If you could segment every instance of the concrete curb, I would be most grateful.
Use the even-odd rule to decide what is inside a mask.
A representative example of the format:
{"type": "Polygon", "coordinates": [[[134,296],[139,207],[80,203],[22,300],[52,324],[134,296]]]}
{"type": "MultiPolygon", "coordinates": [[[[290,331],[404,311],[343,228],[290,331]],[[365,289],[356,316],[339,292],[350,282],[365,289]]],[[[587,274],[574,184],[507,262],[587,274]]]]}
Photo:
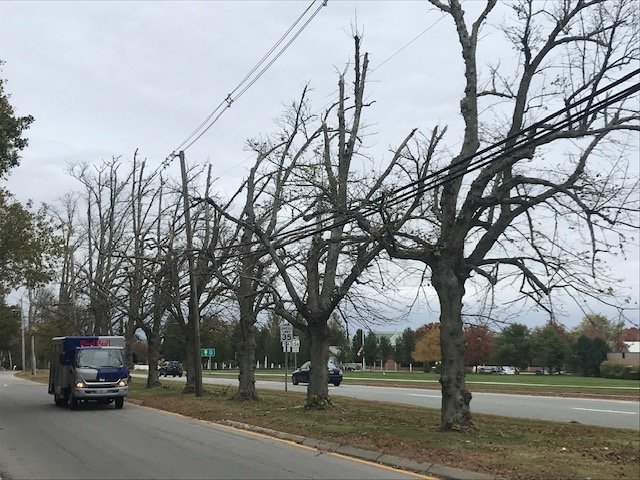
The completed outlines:
{"type": "Polygon", "coordinates": [[[322,451],[336,453],[388,466],[424,474],[432,475],[442,479],[451,480],[500,480],[495,476],[432,463],[425,463],[401,457],[385,454],[381,452],[371,451],[337,443],[324,441],[298,435],[291,434],[231,420],[225,420],[218,423],[236,428],[263,434],[284,440],[290,441],[322,451]]]}

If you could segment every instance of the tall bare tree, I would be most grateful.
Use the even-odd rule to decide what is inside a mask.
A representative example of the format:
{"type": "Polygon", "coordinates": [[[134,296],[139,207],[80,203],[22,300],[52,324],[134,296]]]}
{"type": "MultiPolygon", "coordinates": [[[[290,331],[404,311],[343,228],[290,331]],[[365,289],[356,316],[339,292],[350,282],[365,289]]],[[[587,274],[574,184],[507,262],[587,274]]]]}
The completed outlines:
{"type": "Polygon", "coordinates": [[[130,203],[126,190],[130,180],[130,173],[121,177],[118,172],[122,164],[118,157],[93,168],[86,164],[72,166],[70,172],[83,186],[85,190],[82,196],[86,203],[86,233],[87,245],[85,261],[81,264],[81,272],[94,321],[93,335],[112,334],[116,316],[114,305],[115,294],[124,275],[124,260],[121,254],[126,248],[127,239],[126,235],[130,220],[129,209],[130,203]]]}
{"type": "Polygon", "coordinates": [[[234,217],[231,212],[232,199],[226,207],[219,206],[211,199],[206,199],[218,212],[215,230],[221,233],[220,220],[224,217],[235,224],[236,228],[216,250],[220,252],[212,266],[221,284],[225,286],[238,305],[239,317],[238,363],[239,367],[239,390],[237,396],[239,400],[257,399],[255,387],[255,326],[260,312],[266,309],[275,280],[272,260],[262,245],[255,232],[259,229],[263,237],[272,238],[290,223],[277,221],[285,202],[285,188],[297,165],[299,157],[316,138],[319,132],[305,139],[303,147],[293,152],[296,141],[308,119],[306,108],[306,88],[299,103],[293,105],[290,112],[284,119],[284,129],[275,145],[268,141],[250,141],[249,145],[257,154],[256,162],[238,193],[246,191],[244,204],[239,218],[234,217]],[[233,270],[228,270],[231,263],[233,270]],[[264,168],[266,162],[269,166],[264,168]]]}
{"type": "MultiPolygon", "coordinates": [[[[277,268],[283,288],[272,289],[275,313],[306,333],[310,341],[310,359],[313,366],[307,393],[307,407],[323,407],[329,400],[326,368],[330,334],[328,322],[339,304],[364,276],[366,271],[383,248],[381,244],[374,242],[354,225],[350,225],[352,213],[365,199],[370,198],[381,188],[384,179],[389,175],[415,131],[410,132],[392,156],[388,166],[377,181],[369,182],[365,174],[353,165],[354,158],[361,154],[362,114],[367,105],[364,100],[364,90],[368,65],[368,55],[360,55],[360,39],[355,35],[354,79],[353,96],[347,95],[345,74],[340,75],[338,83],[339,92],[338,101],[319,118],[319,125],[314,128],[311,119],[305,121],[303,126],[291,133],[290,138],[300,137],[295,148],[290,148],[289,162],[295,162],[294,174],[281,186],[287,207],[280,210],[280,222],[289,222],[289,235],[280,234],[272,239],[258,224],[252,226],[277,268]],[[330,127],[329,118],[335,112],[338,124],[330,127]]],[[[274,159],[273,164],[279,169],[284,167],[274,159]]]]}
{"type": "Polygon", "coordinates": [[[491,65],[486,80],[479,79],[478,56],[482,30],[496,6],[496,0],[488,0],[471,23],[458,0],[429,0],[453,21],[461,49],[465,83],[459,111],[465,126],[459,151],[449,163],[426,165],[429,175],[413,175],[414,187],[409,206],[400,202],[377,202],[387,217],[379,220],[392,235],[377,234],[390,256],[424,263],[440,302],[441,347],[443,360],[441,428],[447,430],[471,427],[470,396],[464,378],[463,301],[470,281],[483,280],[494,286],[503,279],[518,286],[521,301],[531,299],[554,315],[550,295],[555,292],[606,299],[611,290],[600,262],[601,253],[624,249],[625,233],[638,228],[637,176],[629,168],[629,157],[637,160],[638,98],[632,89],[624,93],[624,83],[610,91],[605,87],[638,65],[638,10],[635,1],[566,0],[555,2],[517,1],[505,5],[512,12],[501,30],[519,55],[516,66],[491,65]],[[442,176],[430,177],[442,167],[442,176]],[[393,208],[403,204],[402,214],[393,208]],[[555,108],[561,115],[549,115],[555,108]],[[500,148],[483,150],[494,144],[500,148]]]}

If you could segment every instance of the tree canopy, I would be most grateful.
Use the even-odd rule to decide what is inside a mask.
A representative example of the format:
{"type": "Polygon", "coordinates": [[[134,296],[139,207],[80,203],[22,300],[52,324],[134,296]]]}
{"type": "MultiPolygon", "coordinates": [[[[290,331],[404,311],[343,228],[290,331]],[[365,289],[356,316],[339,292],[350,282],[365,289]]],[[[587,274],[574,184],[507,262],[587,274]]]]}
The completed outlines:
{"type": "MultiPolygon", "coordinates": [[[[20,158],[20,151],[24,149],[28,144],[28,140],[23,137],[23,132],[28,128],[34,119],[32,115],[20,116],[16,116],[14,109],[9,101],[10,95],[5,92],[5,81],[0,75],[0,179],[7,174],[8,170],[18,165],[20,158]]],[[[4,62],[0,59],[0,69],[4,62]]]]}

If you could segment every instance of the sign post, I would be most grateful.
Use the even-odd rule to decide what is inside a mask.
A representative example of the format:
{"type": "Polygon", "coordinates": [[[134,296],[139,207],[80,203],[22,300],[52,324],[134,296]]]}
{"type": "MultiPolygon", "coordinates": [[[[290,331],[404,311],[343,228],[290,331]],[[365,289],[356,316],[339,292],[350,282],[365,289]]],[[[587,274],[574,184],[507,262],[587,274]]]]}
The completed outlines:
{"type": "Polygon", "coordinates": [[[291,344],[293,340],[293,326],[287,323],[280,325],[280,339],[282,343],[283,347],[283,351],[285,354],[285,392],[289,391],[288,390],[288,352],[291,348],[291,344]]]}

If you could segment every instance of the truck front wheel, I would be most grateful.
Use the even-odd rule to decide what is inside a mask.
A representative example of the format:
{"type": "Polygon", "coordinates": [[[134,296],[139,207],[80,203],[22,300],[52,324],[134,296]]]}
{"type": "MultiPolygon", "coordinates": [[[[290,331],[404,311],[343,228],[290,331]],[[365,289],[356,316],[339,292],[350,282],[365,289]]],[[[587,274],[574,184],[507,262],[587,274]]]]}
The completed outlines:
{"type": "Polygon", "coordinates": [[[123,407],[124,401],[124,397],[119,397],[115,398],[115,408],[118,409],[122,409],[123,407]]]}
{"type": "Polygon", "coordinates": [[[78,399],[72,396],[71,396],[69,400],[69,406],[71,410],[77,410],[79,402],[78,399]]]}

